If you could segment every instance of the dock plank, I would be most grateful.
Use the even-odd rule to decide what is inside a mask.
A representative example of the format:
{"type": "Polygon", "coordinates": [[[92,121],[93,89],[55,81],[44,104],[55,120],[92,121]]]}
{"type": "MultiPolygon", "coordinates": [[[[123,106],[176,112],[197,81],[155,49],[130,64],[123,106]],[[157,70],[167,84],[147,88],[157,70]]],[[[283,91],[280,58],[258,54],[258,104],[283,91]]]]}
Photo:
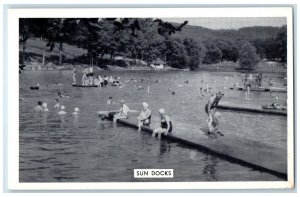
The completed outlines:
{"type": "Polygon", "coordinates": [[[218,109],[225,110],[241,111],[250,112],[262,113],[266,114],[279,115],[287,116],[287,110],[269,110],[261,108],[261,107],[242,104],[238,104],[238,103],[233,104],[225,102],[220,102],[218,105],[218,109]]]}
{"type": "MultiPolygon", "coordinates": [[[[181,143],[196,148],[200,150],[204,150],[222,157],[249,167],[267,172],[280,177],[287,180],[287,150],[283,148],[274,147],[260,142],[242,138],[234,135],[227,134],[224,136],[219,136],[216,138],[210,136],[212,135],[207,135],[203,129],[197,129],[189,127],[187,131],[185,128],[176,128],[176,125],[172,132],[165,136],[163,135],[162,137],[167,139],[181,143]]],[[[136,118],[132,118],[120,120],[118,122],[125,125],[132,127],[137,128],[136,123],[136,118]]],[[[149,133],[153,133],[153,126],[149,127],[144,126],[142,130],[149,133]]]]}

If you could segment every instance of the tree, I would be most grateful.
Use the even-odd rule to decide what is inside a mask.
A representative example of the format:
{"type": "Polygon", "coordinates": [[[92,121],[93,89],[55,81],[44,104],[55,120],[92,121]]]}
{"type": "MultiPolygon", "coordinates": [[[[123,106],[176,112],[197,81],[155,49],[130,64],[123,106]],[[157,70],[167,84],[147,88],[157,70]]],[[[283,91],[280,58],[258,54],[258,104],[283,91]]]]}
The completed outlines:
{"type": "Polygon", "coordinates": [[[200,64],[202,61],[201,51],[203,50],[198,43],[191,38],[187,38],[184,40],[184,44],[186,48],[188,57],[189,59],[188,63],[189,61],[188,67],[191,69],[189,70],[194,70],[198,69],[200,64]]]}
{"type": "Polygon", "coordinates": [[[287,60],[287,26],[282,26],[279,31],[276,37],[276,42],[277,48],[276,46],[278,53],[278,57],[280,57],[282,62],[286,62],[287,60]]]}
{"type": "Polygon", "coordinates": [[[221,61],[222,59],[222,52],[217,46],[214,42],[214,41],[209,40],[205,40],[204,43],[206,49],[206,53],[204,59],[204,61],[203,62],[208,64],[217,63],[221,61]]]}
{"type": "Polygon", "coordinates": [[[255,47],[248,42],[244,42],[243,46],[242,44],[239,50],[239,64],[242,69],[249,70],[253,70],[255,66],[256,66],[259,61],[259,56],[257,55],[255,47]]]}
{"type": "Polygon", "coordinates": [[[172,38],[169,40],[169,44],[167,50],[166,58],[168,62],[171,67],[183,69],[184,68],[188,68],[190,61],[186,47],[179,38],[172,38]]]}

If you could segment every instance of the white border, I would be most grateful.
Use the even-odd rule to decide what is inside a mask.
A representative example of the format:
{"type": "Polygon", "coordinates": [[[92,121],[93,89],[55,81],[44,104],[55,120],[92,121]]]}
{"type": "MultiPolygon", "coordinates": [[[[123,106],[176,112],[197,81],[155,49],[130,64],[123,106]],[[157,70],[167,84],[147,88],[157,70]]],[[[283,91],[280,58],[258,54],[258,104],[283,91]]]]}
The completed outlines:
{"type": "Polygon", "coordinates": [[[8,93],[8,139],[8,146],[9,150],[8,155],[8,188],[12,190],[63,190],[67,189],[76,190],[115,189],[210,189],[258,189],[293,188],[294,184],[294,156],[293,113],[293,34],[292,8],[287,7],[283,8],[259,8],[165,8],[133,8],[135,9],[125,8],[104,9],[99,8],[87,9],[54,9],[36,9],[8,9],[8,82],[9,86],[8,93]],[[106,183],[19,183],[19,118],[19,76],[15,74],[18,73],[19,44],[18,40],[19,36],[18,25],[19,18],[28,17],[64,17],[68,18],[75,17],[287,17],[287,32],[288,30],[287,44],[288,56],[287,54],[288,80],[288,170],[288,181],[262,182],[166,182],[148,182],[142,183],[138,182],[106,183]]]}

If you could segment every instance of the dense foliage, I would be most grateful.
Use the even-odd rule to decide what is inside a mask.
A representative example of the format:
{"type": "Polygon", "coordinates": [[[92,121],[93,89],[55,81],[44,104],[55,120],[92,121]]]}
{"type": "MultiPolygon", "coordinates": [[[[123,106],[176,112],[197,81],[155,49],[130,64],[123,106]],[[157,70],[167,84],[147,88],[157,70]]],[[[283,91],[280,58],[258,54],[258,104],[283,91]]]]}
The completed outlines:
{"type": "MultiPolygon", "coordinates": [[[[59,64],[63,64],[64,48],[64,43],[76,46],[87,50],[86,56],[89,60],[89,64],[101,63],[105,58],[105,62],[115,66],[115,56],[121,56],[145,61],[149,63],[159,58],[164,61],[170,66],[176,68],[187,68],[193,70],[198,69],[201,63],[210,64],[226,61],[239,62],[242,68],[251,69],[257,64],[259,58],[272,60],[279,59],[283,62],[286,62],[286,25],[280,28],[270,27],[256,27],[242,28],[238,30],[212,30],[201,27],[188,26],[188,21],[185,21],[181,24],[173,24],[157,19],[146,18],[142,19],[128,18],[117,19],[113,18],[74,18],[70,19],[46,18],[39,18],[33,19],[28,18],[24,19],[20,19],[19,41],[23,48],[23,63],[25,59],[26,42],[28,38],[33,37],[40,38],[47,42],[44,48],[44,55],[47,51],[51,51],[56,47],[59,51],[59,64]]],[[[119,61],[118,65],[127,66],[119,61]]]]}

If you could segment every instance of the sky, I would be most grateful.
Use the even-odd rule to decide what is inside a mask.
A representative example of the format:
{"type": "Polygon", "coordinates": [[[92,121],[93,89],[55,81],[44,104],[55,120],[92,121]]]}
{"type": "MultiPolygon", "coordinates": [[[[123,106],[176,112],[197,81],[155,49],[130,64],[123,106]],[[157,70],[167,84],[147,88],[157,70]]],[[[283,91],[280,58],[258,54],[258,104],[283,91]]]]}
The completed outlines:
{"type": "Polygon", "coordinates": [[[199,18],[163,18],[164,21],[181,23],[186,20],[189,21],[188,25],[207,27],[205,28],[216,29],[237,29],[242,27],[259,26],[268,26],[281,27],[282,25],[286,25],[287,21],[286,22],[286,18],[282,17],[232,17],[210,18],[206,18],[203,17],[199,18]]]}

